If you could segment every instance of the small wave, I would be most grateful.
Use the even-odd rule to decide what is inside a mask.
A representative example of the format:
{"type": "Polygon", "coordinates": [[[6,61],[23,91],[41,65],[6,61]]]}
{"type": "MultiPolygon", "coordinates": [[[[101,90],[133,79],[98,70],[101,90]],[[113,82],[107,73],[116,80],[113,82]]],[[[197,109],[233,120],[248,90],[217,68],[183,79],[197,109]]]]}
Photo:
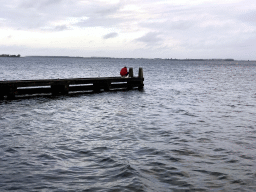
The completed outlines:
{"type": "Polygon", "coordinates": [[[143,155],[146,156],[157,156],[155,155],[159,156],[157,155],[161,156],[166,154],[165,153],[164,151],[157,150],[153,148],[141,148],[143,149],[139,149],[136,153],[141,156],[143,155]]]}
{"type": "Polygon", "coordinates": [[[107,147],[96,147],[91,150],[95,151],[99,151],[102,152],[108,149],[107,147]]]}
{"type": "Polygon", "coordinates": [[[12,153],[16,153],[18,151],[13,148],[7,148],[9,149],[5,150],[5,152],[12,153]]]}
{"type": "Polygon", "coordinates": [[[125,166],[119,170],[119,173],[118,173],[112,177],[116,179],[120,178],[118,179],[122,178],[121,179],[133,177],[136,175],[136,170],[131,167],[130,165],[127,165],[125,166]]]}
{"type": "Polygon", "coordinates": [[[236,179],[238,180],[233,180],[229,183],[234,184],[246,185],[247,184],[240,179],[236,179]]]}
{"type": "Polygon", "coordinates": [[[184,115],[192,117],[198,117],[198,116],[188,112],[186,112],[182,115],[184,115]]]}
{"type": "Polygon", "coordinates": [[[227,163],[236,163],[240,161],[237,160],[231,159],[233,160],[224,161],[227,163]]]}
{"type": "Polygon", "coordinates": [[[246,155],[241,155],[240,157],[244,159],[251,160],[255,159],[254,158],[246,155]]]}
{"type": "Polygon", "coordinates": [[[189,155],[194,156],[198,156],[196,157],[202,156],[198,153],[190,150],[184,149],[180,150],[171,150],[171,151],[180,155],[191,156],[189,155]]]}
{"type": "Polygon", "coordinates": [[[80,150],[76,151],[73,152],[76,152],[78,156],[83,157],[88,157],[95,156],[95,152],[94,152],[91,150],[80,150]]]}
{"type": "Polygon", "coordinates": [[[171,156],[170,158],[169,156],[169,160],[171,160],[173,162],[178,162],[182,159],[180,158],[171,156]]]}
{"type": "Polygon", "coordinates": [[[225,149],[221,148],[216,148],[212,151],[217,151],[215,152],[221,151],[225,151],[225,149]]]}
{"type": "Polygon", "coordinates": [[[101,159],[99,162],[99,163],[112,164],[117,162],[115,161],[111,158],[109,157],[108,157],[101,159]]]}
{"type": "Polygon", "coordinates": [[[198,139],[197,139],[199,143],[210,143],[211,141],[211,139],[205,138],[200,138],[198,139]]]}
{"type": "Polygon", "coordinates": [[[199,170],[192,170],[194,171],[206,174],[213,176],[220,177],[227,176],[227,174],[219,172],[213,172],[215,171],[211,172],[213,171],[199,170]]]}
{"type": "Polygon", "coordinates": [[[37,157],[40,159],[42,159],[50,160],[57,159],[51,155],[45,153],[40,155],[37,157]]]}

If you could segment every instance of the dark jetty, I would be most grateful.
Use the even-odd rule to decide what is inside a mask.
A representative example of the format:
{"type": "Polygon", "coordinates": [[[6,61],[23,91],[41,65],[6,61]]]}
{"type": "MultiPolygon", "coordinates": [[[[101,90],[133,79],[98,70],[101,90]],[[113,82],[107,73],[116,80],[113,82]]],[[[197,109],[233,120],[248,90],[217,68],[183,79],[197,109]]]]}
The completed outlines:
{"type": "Polygon", "coordinates": [[[133,77],[133,68],[129,68],[129,78],[115,77],[109,77],[87,78],[82,78],[60,79],[53,79],[31,80],[20,80],[0,81],[0,99],[14,99],[18,97],[20,98],[25,97],[37,95],[67,95],[71,93],[98,93],[104,91],[113,91],[124,90],[139,89],[143,89],[144,86],[143,81],[144,81],[143,74],[143,69],[139,67],[139,72],[138,77],[133,77]]]}

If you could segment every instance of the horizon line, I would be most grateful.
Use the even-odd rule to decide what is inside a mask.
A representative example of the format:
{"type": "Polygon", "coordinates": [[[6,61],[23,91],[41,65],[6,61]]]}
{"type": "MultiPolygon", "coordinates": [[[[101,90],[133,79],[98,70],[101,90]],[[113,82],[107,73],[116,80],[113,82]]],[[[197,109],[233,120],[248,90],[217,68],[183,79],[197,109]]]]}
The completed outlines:
{"type": "Polygon", "coordinates": [[[156,60],[175,60],[192,61],[256,61],[256,60],[244,59],[236,60],[238,59],[228,58],[215,58],[203,59],[195,58],[197,59],[189,58],[184,59],[174,58],[148,58],[140,57],[142,58],[132,57],[116,57],[98,56],[90,56],[86,57],[80,56],[52,56],[34,55],[29,55],[27,56],[20,56],[23,57],[47,57],[64,58],[82,58],[99,59],[139,59],[156,60]]]}

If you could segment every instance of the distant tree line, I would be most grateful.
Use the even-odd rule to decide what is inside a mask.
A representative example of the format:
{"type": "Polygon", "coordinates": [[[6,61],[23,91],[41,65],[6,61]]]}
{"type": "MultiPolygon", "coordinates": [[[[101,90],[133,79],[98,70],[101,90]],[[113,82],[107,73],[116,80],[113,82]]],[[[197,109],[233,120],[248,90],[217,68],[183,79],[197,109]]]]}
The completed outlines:
{"type": "Polygon", "coordinates": [[[20,57],[20,54],[16,55],[15,55],[4,54],[0,55],[0,57],[20,57]]]}

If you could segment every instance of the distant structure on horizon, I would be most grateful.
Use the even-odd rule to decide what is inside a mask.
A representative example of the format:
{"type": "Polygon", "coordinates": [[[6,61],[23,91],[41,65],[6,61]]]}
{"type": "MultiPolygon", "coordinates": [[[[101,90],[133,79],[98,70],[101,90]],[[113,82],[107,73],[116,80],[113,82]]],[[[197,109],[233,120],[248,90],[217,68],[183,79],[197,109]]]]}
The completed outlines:
{"type": "Polygon", "coordinates": [[[0,57],[20,57],[20,54],[16,55],[15,55],[4,54],[0,55],[0,57]]]}

